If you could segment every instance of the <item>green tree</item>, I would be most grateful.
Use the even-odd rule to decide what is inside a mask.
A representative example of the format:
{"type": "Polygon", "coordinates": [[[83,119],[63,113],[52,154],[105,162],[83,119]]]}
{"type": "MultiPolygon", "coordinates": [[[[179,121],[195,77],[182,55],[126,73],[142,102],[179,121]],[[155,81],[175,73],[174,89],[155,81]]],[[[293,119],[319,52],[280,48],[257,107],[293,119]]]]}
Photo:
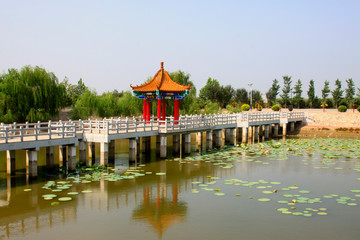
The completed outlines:
{"type": "Polygon", "coordinates": [[[350,77],[348,80],[346,80],[347,85],[347,89],[345,91],[345,99],[349,106],[349,108],[352,108],[354,103],[355,87],[353,80],[350,77]]]}
{"type": "Polygon", "coordinates": [[[277,79],[274,79],[271,87],[266,94],[266,97],[270,106],[271,106],[275,103],[277,95],[279,94],[280,85],[277,83],[279,83],[277,79]]]}
{"type": "Polygon", "coordinates": [[[92,116],[96,113],[97,103],[98,105],[98,99],[97,95],[95,91],[86,90],[83,95],[82,94],[73,106],[70,114],[72,118],[73,119],[85,119],[92,116]]]}
{"type": "Polygon", "coordinates": [[[217,100],[220,106],[221,107],[223,108],[230,103],[231,99],[235,96],[235,91],[230,84],[226,86],[221,86],[219,96],[217,100]]]}
{"type": "Polygon", "coordinates": [[[310,80],[308,92],[307,91],[308,99],[308,103],[310,108],[314,107],[314,102],[316,97],[315,95],[315,91],[314,80],[310,80]]]}
{"type": "Polygon", "coordinates": [[[335,82],[335,84],[336,88],[332,91],[331,91],[333,99],[334,105],[335,103],[336,108],[338,108],[338,106],[342,99],[343,91],[342,89],[341,91],[341,82],[338,78],[335,82]]]}
{"type": "Polygon", "coordinates": [[[42,68],[38,67],[25,66],[19,70],[15,69],[9,69],[7,73],[0,75],[0,121],[5,122],[23,122],[27,121],[32,122],[49,120],[51,116],[54,116],[58,114],[59,107],[65,106],[64,105],[65,88],[58,83],[58,79],[53,73],[49,72],[42,68]]]}
{"type": "Polygon", "coordinates": [[[282,90],[283,94],[281,96],[283,103],[285,106],[283,107],[287,107],[287,106],[290,102],[290,97],[289,95],[291,91],[291,86],[292,80],[291,82],[291,77],[287,76],[283,76],[283,79],[284,85],[282,90]]]}
{"type": "Polygon", "coordinates": [[[65,100],[65,104],[66,106],[70,106],[76,103],[76,102],[83,93],[88,89],[83,82],[81,77],[80,79],[76,85],[71,84],[70,85],[69,80],[66,76],[63,81],[60,83],[65,87],[66,91],[65,100]]]}
{"type": "Polygon", "coordinates": [[[221,91],[221,87],[219,82],[215,79],[213,79],[209,77],[206,84],[200,91],[199,97],[205,102],[206,100],[219,102],[218,100],[220,97],[221,91]]]}
{"type": "Polygon", "coordinates": [[[294,87],[293,93],[294,95],[293,100],[294,104],[296,104],[298,108],[300,108],[300,104],[303,100],[302,95],[302,83],[300,79],[299,78],[294,87]]]}
{"type": "Polygon", "coordinates": [[[329,86],[329,81],[326,80],[324,83],[324,88],[322,90],[322,101],[324,105],[326,102],[326,100],[330,92],[331,92],[329,86]]]}
{"type": "MultiPolygon", "coordinates": [[[[190,114],[190,108],[192,112],[194,110],[191,106],[194,104],[196,96],[196,88],[194,84],[190,79],[191,75],[180,70],[176,71],[178,72],[173,72],[169,73],[169,75],[173,81],[185,86],[189,85],[192,87],[190,91],[188,96],[184,99],[180,101],[179,108],[180,106],[180,112],[183,114],[190,114]]],[[[171,112],[172,114],[173,110],[173,105],[169,104],[168,103],[167,111],[171,112]]]]}
{"type": "Polygon", "coordinates": [[[247,103],[249,102],[248,91],[244,88],[240,88],[235,91],[235,97],[234,95],[235,100],[237,103],[241,103],[242,104],[247,103]]]}
{"type": "Polygon", "coordinates": [[[256,89],[252,90],[252,94],[253,102],[253,104],[254,102],[253,107],[257,104],[261,104],[262,106],[262,101],[263,101],[261,93],[259,90],[254,90],[256,89]]]}

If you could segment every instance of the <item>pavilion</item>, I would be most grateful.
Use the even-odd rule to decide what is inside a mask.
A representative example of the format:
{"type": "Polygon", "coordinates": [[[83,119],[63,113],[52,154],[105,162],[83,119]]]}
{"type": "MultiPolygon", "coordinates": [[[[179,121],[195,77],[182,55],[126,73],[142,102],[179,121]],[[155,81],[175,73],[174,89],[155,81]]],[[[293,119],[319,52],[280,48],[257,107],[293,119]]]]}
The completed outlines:
{"type": "Polygon", "coordinates": [[[185,86],[177,83],[172,80],[167,71],[165,71],[163,66],[163,62],[161,62],[161,68],[154,76],[151,80],[139,86],[135,86],[129,85],[133,90],[133,94],[137,97],[143,100],[143,119],[146,121],[150,121],[151,109],[151,100],[157,100],[157,119],[158,121],[166,119],[166,100],[174,100],[174,123],[177,124],[176,120],[179,120],[179,100],[184,98],[188,95],[191,88],[191,85],[185,86]]]}

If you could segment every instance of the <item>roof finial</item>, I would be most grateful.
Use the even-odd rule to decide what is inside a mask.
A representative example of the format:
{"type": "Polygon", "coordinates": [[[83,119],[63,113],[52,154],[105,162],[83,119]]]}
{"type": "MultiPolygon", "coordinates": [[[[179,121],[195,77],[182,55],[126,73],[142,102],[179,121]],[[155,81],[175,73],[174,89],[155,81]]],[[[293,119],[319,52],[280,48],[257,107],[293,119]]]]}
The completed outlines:
{"type": "Polygon", "coordinates": [[[163,69],[163,64],[165,63],[161,62],[161,69],[163,69]]]}

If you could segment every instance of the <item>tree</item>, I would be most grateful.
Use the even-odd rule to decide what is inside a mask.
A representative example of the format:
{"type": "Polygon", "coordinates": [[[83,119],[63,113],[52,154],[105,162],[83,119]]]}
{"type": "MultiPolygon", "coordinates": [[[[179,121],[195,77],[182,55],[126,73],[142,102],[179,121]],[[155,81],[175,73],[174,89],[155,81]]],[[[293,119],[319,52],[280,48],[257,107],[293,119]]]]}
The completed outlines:
{"type": "Polygon", "coordinates": [[[218,81],[219,80],[213,79],[209,77],[206,84],[200,91],[199,97],[205,102],[206,100],[219,102],[218,101],[221,93],[221,87],[218,81]]]}
{"type": "Polygon", "coordinates": [[[244,104],[249,102],[248,91],[244,88],[240,88],[235,91],[235,97],[234,97],[236,102],[244,104]]]}
{"type": "Polygon", "coordinates": [[[316,96],[315,95],[315,91],[314,80],[311,80],[309,84],[309,88],[307,93],[308,97],[308,99],[309,107],[311,108],[313,107],[316,96]]]}
{"type": "Polygon", "coordinates": [[[280,85],[278,84],[278,80],[276,79],[274,79],[271,87],[267,93],[266,94],[267,99],[270,105],[273,105],[275,103],[277,95],[279,94],[280,85]]]}
{"type": "Polygon", "coordinates": [[[235,95],[235,91],[230,84],[226,86],[221,86],[221,88],[218,100],[219,105],[223,108],[230,103],[230,101],[235,95]]]}
{"type": "Polygon", "coordinates": [[[71,106],[76,103],[76,102],[83,94],[88,89],[83,82],[81,77],[80,79],[76,85],[71,84],[70,85],[69,80],[66,76],[63,81],[61,83],[65,88],[66,89],[65,102],[65,106],[71,106]]]}
{"type": "MultiPolygon", "coordinates": [[[[185,86],[189,85],[192,87],[189,94],[185,99],[181,100],[179,105],[180,109],[181,112],[186,114],[191,113],[189,112],[194,110],[190,106],[195,103],[194,102],[196,97],[196,88],[194,84],[190,79],[191,75],[180,70],[176,71],[178,72],[173,72],[169,73],[169,75],[173,81],[185,86]]],[[[173,105],[168,104],[167,110],[171,112],[173,112],[173,105]]]]}
{"type": "Polygon", "coordinates": [[[256,89],[252,90],[252,93],[253,103],[256,103],[254,104],[255,106],[257,102],[257,104],[261,104],[261,106],[263,101],[261,93],[259,90],[254,90],[256,89]]]}
{"type": "Polygon", "coordinates": [[[49,120],[51,116],[54,116],[58,114],[59,107],[64,106],[65,92],[64,86],[60,85],[56,76],[52,73],[48,72],[44,69],[39,67],[25,66],[19,70],[15,69],[9,69],[7,73],[0,75],[0,121],[5,122],[23,122],[27,121],[32,122],[49,120]]]}
{"type": "Polygon", "coordinates": [[[324,83],[324,88],[322,90],[322,99],[324,105],[326,102],[326,100],[330,92],[329,83],[330,82],[326,80],[324,83]]]}
{"type": "Polygon", "coordinates": [[[286,108],[289,102],[290,102],[290,98],[289,94],[291,91],[291,75],[290,77],[288,76],[283,76],[284,85],[282,90],[283,94],[281,96],[283,103],[285,106],[286,108]]]}
{"type": "Polygon", "coordinates": [[[345,93],[345,99],[348,104],[349,104],[349,108],[353,107],[354,102],[355,88],[353,80],[351,78],[347,80],[346,81],[347,85],[347,89],[345,91],[346,95],[345,93]]]}
{"type": "Polygon", "coordinates": [[[343,90],[341,90],[341,82],[338,78],[335,82],[336,88],[330,93],[332,93],[333,101],[336,107],[337,109],[338,107],[338,106],[341,100],[342,100],[343,90]]]}
{"type": "Polygon", "coordinates": [[[299,78],[294,87],[294,92],[293,90],[294,95],[293,100],[294,104],[296,104],[299,109],[300,107],[300,103],[303,99],[301,95],[302,95],[302,83],[300,79],[299,78]]]}

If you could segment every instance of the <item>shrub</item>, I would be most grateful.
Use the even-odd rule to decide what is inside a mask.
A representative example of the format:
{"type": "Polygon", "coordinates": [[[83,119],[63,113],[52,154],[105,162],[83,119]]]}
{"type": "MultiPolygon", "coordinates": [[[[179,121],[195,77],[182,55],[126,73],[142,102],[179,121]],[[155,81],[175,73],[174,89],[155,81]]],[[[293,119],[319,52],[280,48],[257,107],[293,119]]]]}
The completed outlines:
{"type": "Polygon", "coordinates": [[[273,107],[272,105],[272,110],[275,111],[279,111],[280,110],[280,106],[278,105],[274,105],[273,107]]]}
{"type": "Polygon", "coordinates": [[[346,112],[347,111],[347,107],[343,105],[341,105],[338,107],[338,111],[341,112],[346,112]]]}
{"type": "Polygon", "coordinates": [[[243,104],[241,107],[241,111],[249,111],[250,110],[250,106],[247,104],[243,104]]]}
{"type": "Polygon", "coordinates": [[[288,109],[289,111],[293,111],[293,105],[289,105],[288,109]]]}
{"type": "Polygon", "coordinates": [[[257,108],[258,111],[262,111],[263,107],[260,105],[258,105],[257,108]]]}
{"type": "Polygon", "coordinates": [[[360,113],[360,105],[357,109],[360,113]]]}

